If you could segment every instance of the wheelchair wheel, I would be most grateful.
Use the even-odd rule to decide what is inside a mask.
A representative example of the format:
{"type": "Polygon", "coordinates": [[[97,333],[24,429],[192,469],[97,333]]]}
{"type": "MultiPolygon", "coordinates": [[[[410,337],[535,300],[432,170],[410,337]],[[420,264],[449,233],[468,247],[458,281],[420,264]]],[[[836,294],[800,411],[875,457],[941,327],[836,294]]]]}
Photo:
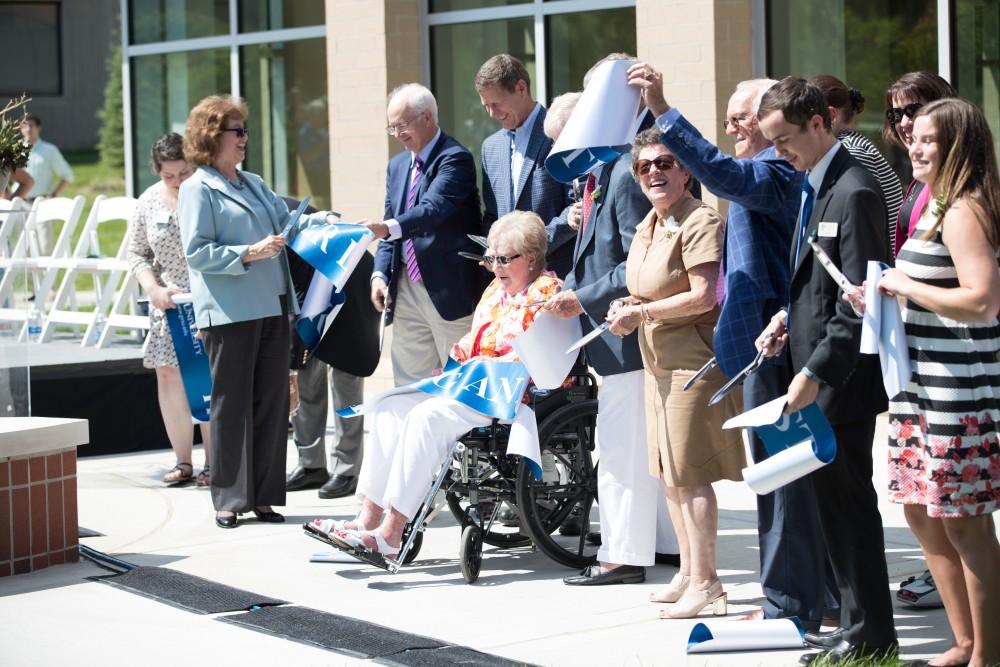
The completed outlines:
{"type": "MultiPolygon", "coordinates": [[[[483,531],[482,540],[485,544],[501,548],[512,548],[526,546],[531,543],[531,538],[516,527],[501,526],[498,521],[491,529],[483,531]]],[[[452,514],[462,527],[468,523],[467,515],[468,507],[468,500],[459,494],[449,491],[445,497],[452,514]]],[[[484,526],[489,519],[489,513],[491,513],[492,503],[488,507],[482,507],[486,503],[481,503],[482,511],[487,515],[482,517],[484,526]]]]}
{"type": "Polygon", "coordinates": [[[463,528],[459,555],[461,570],[466,583],[473,583],[478,579],[482,562],[482,549],[483,543],[482,532],[478,526],[469,524],[463,528]]]}
{"type": "MultiPolygon", "coordinates": [[[[418,531],[415,536],[413,543],[403,562],[404,565],[408,565],[415,560],[421,548],[424,535],[424,531],[418,531]]],[[[409,522],[404,529],[401,539],[401,544],[404,544],[408,538],[410,533],[414,528],[413,524],[409,522]]]]}
{"type": "Polygon", "coordinates": [[[561,470],[544,473],[542,480],[537,480],[524,460],[520,463],[516,477],[516,497],[524,528],[538,549],[560,564],[576,568],[586,567],[596,561],[597,547],[586,542],[590,513],[596,497],[597,478],[592,459],[596,426],[597,400],[586,400],[559,408],[546,418],[539,427],[539,444],[542,458],[551,457],[561,470]],[[564,536],[559,533],[559,527],[578,504],[586,520],[579,536],[564,536]]]}

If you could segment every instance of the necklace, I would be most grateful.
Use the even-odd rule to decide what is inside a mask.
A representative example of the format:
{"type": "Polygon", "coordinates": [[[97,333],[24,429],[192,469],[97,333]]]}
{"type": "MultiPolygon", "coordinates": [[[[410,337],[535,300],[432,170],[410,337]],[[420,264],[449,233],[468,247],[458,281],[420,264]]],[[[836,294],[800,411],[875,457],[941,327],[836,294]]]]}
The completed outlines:
{"type": "Polygon", "coordinates": [[[237,173],[237,177],[235,180],[231,179],[226,180],[234,187],[239,190],[242,190],[245,186],[245,181],[241,174],[237,173]]]}

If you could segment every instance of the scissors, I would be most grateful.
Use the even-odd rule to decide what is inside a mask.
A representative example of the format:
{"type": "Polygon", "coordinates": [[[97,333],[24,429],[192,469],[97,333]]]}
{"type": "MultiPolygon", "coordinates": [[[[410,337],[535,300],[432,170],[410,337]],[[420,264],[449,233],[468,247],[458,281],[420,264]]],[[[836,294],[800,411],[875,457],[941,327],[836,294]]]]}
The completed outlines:
{"type": "Polygon", "coordinates": [[[463,251],[458,251],[458,255],[462,257],[473,261],[480,262],[484,261],[484,256],[476,254],[463,251]]]}
{"type": "Polygon", "coordinates": [[[698,380],[705,376],[710,371],[718,365],[715,357],[713,357],[702,367],[683,385],[682,390],[686,391],[698,380]]]}
{"type": "MultiPolygon", "coordinates": [[[[766,360],[763,347],[751,362],[734,377],[727,382],[723,387],[712,396],[709,402],[709,406],[713,406],[722,400],[729,394],[748,377],[757,371],[763,365],[766,360]]],[[[765,338],[765,342],[773,338],[773,334],[768,334],[765,338]]]]}
{"type": "Polygon", "coordinates": [[[468,234],[467,235],[468,238],[479,245],[484,248],[484,249],[488,247],[488,241],[486,237],[478,235],[468,234]]]}

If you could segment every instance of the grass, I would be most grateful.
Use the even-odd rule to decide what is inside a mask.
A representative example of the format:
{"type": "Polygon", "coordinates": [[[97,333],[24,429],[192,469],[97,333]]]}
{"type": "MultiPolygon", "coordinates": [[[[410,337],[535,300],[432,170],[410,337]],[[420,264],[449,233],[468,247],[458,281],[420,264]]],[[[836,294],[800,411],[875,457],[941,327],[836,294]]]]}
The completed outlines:
{"type": "Polygon", "coordinates": [[[832,667],[835,665],[838,667],[905,667],[907,661],[901,660],[898,654],[894,653],[890,655],[878,657],[855,658],[848,660],[835,662],[828,657],[817,658],[811,665],[813,667],[832,667]]]}

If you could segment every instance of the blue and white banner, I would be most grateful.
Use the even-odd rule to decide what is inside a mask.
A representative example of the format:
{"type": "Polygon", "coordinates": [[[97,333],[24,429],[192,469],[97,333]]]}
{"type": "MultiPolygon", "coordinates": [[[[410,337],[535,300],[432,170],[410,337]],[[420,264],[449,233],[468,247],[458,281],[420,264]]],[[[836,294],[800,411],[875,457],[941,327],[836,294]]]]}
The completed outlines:
{"type": "Polygon", "coordinates": [[[694,625],[690,633],[687,645],[687,654],[732,651],[752,651],[800,648],[804,646],[804,630],[797,616],[791,618],[751,620],[734,623],[730,621],[701,622],[694,625]]]}
{"type": "Polygon", "coordinates": [[[813,403],[798,411],[788,414],[783,413],[787,402],[787,396],[783,396],[726,421],[722,428],[750,427],[762,438],[770,458],[742,470],[745,482],[758,494],[763,495],[804,476],[832,462],[836,455],[836,441],[832,428],[818,406],[813,403]]]}
{"type": "Polygon", "coordinates": [[[313,276],[295,325],[298,334],[300,338],[310,351],[314,351],[325,333],[331,325],[345,302],[344,294],[335,290],[334,284],[325,276],[316,270],[313,276]]]}
{"type": "Polygon", "coordinates": [[[165,310],[166,319],[177,358],[184,388],[194,420],[206,424],[209,420],[209,406],[212,384],[209,361],[202,341],[194,336],[197,332],[194,309],[190,294],[175,294],[171,297],[178,307],[165,310]]]}
{"type": "Polygon", "coordinates": [[[865,309],[863,317],[860,350],[861,354],[879,354],[884,386],[888,398],[893,399],[909,384],[912,374],[908,343],[897,297],[880,294],[877,287],[883,272],[890,267],[880,262],[870,260],[867,266],[865,300],[865,309]]]}
{"type": "Polygon", "coordinates": [[[300,232],[291,240],[290,247],[307,262],[332,282],[335,291],[340,292],[374,236],[366,227],[360,225],[345,223],[311,225],[300,232]]]}
{"type": "Polygon", "coordinates": [[[627,70],[636,60],[619,60],[602,63],[595,72],[545,161],[545,167],[556,180],[567,183],[616,158],[629,149],[640,123],[640,92],[627,84],[627,70]]]}

